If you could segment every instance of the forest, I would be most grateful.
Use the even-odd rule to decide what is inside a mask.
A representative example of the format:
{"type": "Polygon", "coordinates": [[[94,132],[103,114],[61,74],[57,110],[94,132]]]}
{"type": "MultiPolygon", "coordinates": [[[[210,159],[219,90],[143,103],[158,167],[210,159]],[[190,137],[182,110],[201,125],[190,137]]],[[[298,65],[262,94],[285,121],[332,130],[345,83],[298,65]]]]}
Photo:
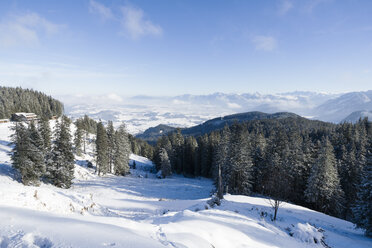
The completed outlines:
{"type": "Polygon", "coordinates": [[[200,176],[213,178],[216,183],[217,191],[220,183],[224,193],[249,195],[258,194],[270,197],[279,201],[289,201],[331,215],[351,221],[365,227],[371,236],[372,224],[371,218],[372,214],[371,192],[372,172],[372,123],[364,119],[355,124],[348,123],[336,124],[309,120],[302,118],[286,118],[275,120],[259,120],[225,126],[222,130],[212,132],[199,137],[183,136],[179,130],[161,137],[156,144],[154,155],[154,160],[158,170],[166,170],[161,174],[165,177],[173,173],[183,174],[187,176],[196,177],[200,176]]]}
{"type": "Polygon", "coordinates": [[[63,114],[64,108],[63,104],[59,101],[41,92],[30,89],[23,89],[19,87],[15,88],[9,87],[0,87],[0,119],[10,118],[13,113],[20,112],[31,112],[37,114],[41,118],[47,118],[49,119],[53,116],[60,116],[63,114]]]}

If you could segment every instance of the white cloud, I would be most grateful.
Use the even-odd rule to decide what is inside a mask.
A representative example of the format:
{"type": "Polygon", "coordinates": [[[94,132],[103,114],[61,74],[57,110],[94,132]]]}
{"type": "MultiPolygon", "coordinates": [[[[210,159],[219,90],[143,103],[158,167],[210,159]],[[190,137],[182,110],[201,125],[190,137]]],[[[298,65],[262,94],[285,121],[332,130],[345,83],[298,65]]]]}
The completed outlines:
{"type": "Polygon", "coordinates": [[[114,93],[110,93],[112,94],[108,94],[107,97],[109,100],[118,101],[116,102],[121,102],[123,101],[122,97],[121,97],[118,95],[114,93]]]}
{"type": "Polygon", "coordinates": [[[278,7],[278,11],[280,15],[284,15],[288,13],[293,7],[293,3],[291,1],[287,0],[281,0],[278,7]]]}
{"type": "Polygon", "coordinates": [[[228,102],[227,104],[228,108],[234,109],[241,108],[243,107],[239,105],[240,104],[228,102]]]}
{"type": "Polygon", "coordinates": [[[35,13],[29,13],[17,16],[13,15],[8,17],[7,20],[0,22],[0,46],[5,47],[9,47],[21,45],[34,45],[39,43],[40,36],[44,34],[49,35],[56,33],[64,26],[56,24],[49,21],[35,13]]]}
{"type": "Polygon", "coordinates": [[[99,3],[95,1],[91,0],[89,6],[89,10],[91,13],[98,14],[103,20],[107,20],[115,18],[110,8],[107,7],[102,4],[99,3]]]}
{"type": "Polygon", "coordinates": [[[150,20],[146,19],[143,10],[138,8],[132,7],[127,5],[121,8],[122,16],[121,23],[124,29],[123,33],[129,35],[133,39],[137,39],[143,36],[149,35],[153,35],[158,36],[162,34],[162,29],[159,25],[153,24],[150,20]]]}
{"type": "Polygon", "coordinates": [[[277,42],[275,38],[271,36],[267,36],[257,35],[252,38],[252,42],[253,42],[257,50],[271,51],[277,48],[277,42]]]}

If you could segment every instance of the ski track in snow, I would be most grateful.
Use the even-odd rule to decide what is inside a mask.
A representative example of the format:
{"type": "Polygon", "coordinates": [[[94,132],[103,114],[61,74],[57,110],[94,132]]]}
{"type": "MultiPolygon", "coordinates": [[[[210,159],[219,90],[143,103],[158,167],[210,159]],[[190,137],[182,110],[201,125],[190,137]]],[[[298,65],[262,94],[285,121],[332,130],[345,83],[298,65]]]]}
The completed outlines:
{"type": "MultiPolygon", "coordinates": [[[[267,199],[260,197],[253,197],[226,195],[220,206],[210,208],[206,203],[213,188],[213,181],[203,178],[187,178],[176,175],[166,179],[159,179],[151,172],[153,167],[152,162],[140,156],[131,155],[131,163],[136,160],[137,170],[131,170],[131,175],[124,177],[109,175],[99,177],[94,174],[94,170],[83,166],[84,159],[93,160],[90,155],[77,158],[74,183],[71,189],[60,189],[43,183],[40,187],[25,186],[14,180],[15,173],[11,167],[9,153],[12,147],[9,146],[10,124],[0,124],[0,247],[24,247],[28,248],[41,247],[90,247],[217,247],[225,248],[230,247],[323,247],[322,242],[333,248],[372,247],[372,240],[363,236],[362,230],[355,229],[352,223],[332,217],[298,206],[286,203],[279,210],[279,219],[275,224],[271,220],[272,210],[267,199]]],[[[90,146],[87,154],[93,154],[90,146]]]]}

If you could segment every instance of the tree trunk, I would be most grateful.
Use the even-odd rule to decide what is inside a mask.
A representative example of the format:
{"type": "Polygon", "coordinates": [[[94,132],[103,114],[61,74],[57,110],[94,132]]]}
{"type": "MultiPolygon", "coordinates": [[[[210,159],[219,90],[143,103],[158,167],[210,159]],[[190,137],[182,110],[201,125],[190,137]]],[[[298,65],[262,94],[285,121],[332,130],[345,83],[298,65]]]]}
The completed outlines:
{"type": "Polygon", "coordinates": [[[218,169],[218,177],[217,192],[217,196],[219,199],[223,199],[223,191],[222,178],[221,171],[221,167],[219,164],[218,169]]]}

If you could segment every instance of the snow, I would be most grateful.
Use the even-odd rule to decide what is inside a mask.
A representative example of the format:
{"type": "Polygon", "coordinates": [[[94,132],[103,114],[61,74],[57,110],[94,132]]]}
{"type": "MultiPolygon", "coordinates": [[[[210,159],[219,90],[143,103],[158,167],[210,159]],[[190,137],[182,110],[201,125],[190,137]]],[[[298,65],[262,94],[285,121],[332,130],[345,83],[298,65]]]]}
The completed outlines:
{"type": "Polygon", "coordinates": [[[94,174],[94,169],[86,168],[85,159],[93,162],[91,146],[88,150],[88,154],[77,158],[74,183],[71,189],[60,189],[50,185],[43,184],[39,187],[25,186],[15,180],[8,152],[12,149],[9,145],[10,123],[1,123],[0,128],[0,247],[182,247],[287,247],[324,247],[323,243],[331,247],[372,247],[372,240],[363,236],[363,230],[355,229],[352,223],[288,203],[284,204],[280,207],[276,223],[271,221],[273,212],[268,199],[259,196],[253,197],[234,195],[226,195],[220,206],[210,207],[207,202],[213,189],[213,181],[203,178],[186,178],[177,174],[165,179],[158,179],[153,172],[154,164],[146,158],[131,154],[130,163],[136,162],[136,169],[131,169],[131,175],[125,177],[110,175],[99,177],[94,174]]]}

